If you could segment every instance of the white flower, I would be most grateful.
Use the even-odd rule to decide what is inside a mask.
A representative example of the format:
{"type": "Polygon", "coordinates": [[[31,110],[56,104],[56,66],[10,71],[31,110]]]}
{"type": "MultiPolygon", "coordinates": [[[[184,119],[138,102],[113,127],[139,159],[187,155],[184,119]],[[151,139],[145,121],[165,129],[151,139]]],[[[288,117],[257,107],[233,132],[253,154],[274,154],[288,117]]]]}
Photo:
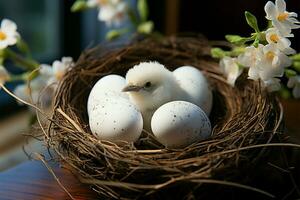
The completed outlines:
{"type": "Polygon", "coordinates": [[[43,63],[40,67],[40,72],[42,76],[48,79],[47,84],[48,85],[52,85],[52,84],[60,82],[64,76],[67,71],[71,69],[71,68],[74,64],[73,59],[70,57],[63,57],[61,62],[57,60],[53,62],[52,66],[44,64],[43,63]]]}
{"type": "Polygon", "coordinates": [[[87,2],[87,6],[91,8],[96,7],[104,6],[109,3],[107,2],[110,0],[88,0],[87,2]]]}
{"type": "Polygon", "coordinates": [[[284,73],[284,68],[290,66],[292,63],[291,59],[280,51],[274,44],[269,44],[267,45],[262,47],[262,54],[258,54],[259,56],[257,64],[257,68],[259,71],[259,77],[264,81],[266,81],[272,78],[277,77],[282,77],[284,73]]]}
{"type": "Polygon", "coordinates": [[[300,98],[300,75],[295,76],[291,77],[290,77],[288,82],[287,85],[289,88],[293,88],[293,96],[296,98],[300,98]]]}
{"type": "Polygon", "coordinates": [[[1,85],[6,84],[4,83],[10,79],[10,78],[9,74],[6,69],[2,66],[0,64],[0,83],[1,85]]]}
{"type": "Polygon", "coordinates": [[[109,26],[111,26],[113,24],[119,26],[124,19],[125,19],[127,8],[127,6],[125,2],[122,2],[118,4],[113,6],[107,6],[101,7],[99,12],[98,19],[101,21],[107,22],[105,23],[109,26]]]}
{"type": "Polygon", "coordinates": [[[238,62],[242,65],[246,67],[249,67],[248,76],[249,79],[257,80],[260,78],[259,75],[259,66],[258,64],[261,58],[262,56],[263,58],[263,45],[260,44],[256,49],[254,46],[250,46],[245,48],[245,52],[239,55],[238,58],[238,62]]]}
{"type": "Polygon", "coordinates": [[[258,51],[261,46],[259,46],[259,48],[255,48],[254,46],[249,46],[245,48],[245,52],[239,55],[238,58],[238,62],[244,66],[246,67],[250,67],[255,65],[257,60],[257,53],[258,51]]]}
{"type": "Polygon", "coordinates": [[[297,15],[295,12],[287,12],[286,9],[286,4],[284,0],[275,0],[275,4],[270,1],[269,0],[265,6],[265,11],[267,15],[266,17],[267,19],[272,21],[272,25],[277,29],[279,30],[283,37],[293,37],[293,33],[292,35],[290,30],[300,28],[299,21],[296,19],[297,15]]]}
{"type": "Polygon", "coordinates": [[[276,78],[272,78],[266,81],[263,81],[264,86],[266,87],[269,92],[272,92],[280,90],[281,86],[280,81],[280,79],[276,78]]]}
{"type": "Polygon", "coordinates": [[[237,58],[225,57],[224,58],[220,60],[220,66],[224,74],[227,78],[227,82],[234,87],[236,79],[240,76],[243,70],[244,69],[240,68],[237,62],[237,58]]]}
{"type": "Polygon", "coordinates": [[[284,72],[284,68],[291,65],[291,59],[280,51],[275,44],[269,44],[265,46],[260,44],[257,48],[250,47],[246,49],[245,53],[240,56],[239,59],[240,64],[250,67],[248,73],[249,79],[257,80],[260,79],[264,81],[267,81],[275,77],[281,77],[284,72]]]}
{"type": "Polygon", "coordinates": [[[269,44],[276,44],[278,49],[282,51],[284,53],[288,55],[297,53],[296,52],[296,51],[290,47],[291,43],[290,40],[282,36],[280,32],[275,28],[270,28],[266,30],[266,39],[269,44]]]}
{"type": "Polygon", "coordinates": [[[100,0],[88,0],[86,3],[87,6],[91,8],[96,7],[100,4],[99,1],[100,0]]]}
{"type": "Polygon", "coordinates": [[[120,25],[121,23],[125,18],[127,10],[127,3],[122,0],[88,0],[87,5],[90,7],[98,7],[99,9],[98,19],[101,21],[104,21],[108,26],[115,25],[120,25]]]}
{"type": "Polygon", "coordinates": [[[16,44],[17,40],[18,40],[19,34],[16,30],[17,30],[17,28],[16,24],[12,21],[7,19],[3,19],[1,23],[0,32],[0,49],[4,49],[8,46],[10,46],[16,44]]]}
{"type": "Polygon", "coordinates": [[[38,77],[31,81],[30,80],[29,86],[27,82],[23,84],[17,86],[14,91],[14,94],[21,99],[27,102],[36,104],[38,101],[42,90],[46,85],[45,86],[45,81],[42,77],[38,77]]]}

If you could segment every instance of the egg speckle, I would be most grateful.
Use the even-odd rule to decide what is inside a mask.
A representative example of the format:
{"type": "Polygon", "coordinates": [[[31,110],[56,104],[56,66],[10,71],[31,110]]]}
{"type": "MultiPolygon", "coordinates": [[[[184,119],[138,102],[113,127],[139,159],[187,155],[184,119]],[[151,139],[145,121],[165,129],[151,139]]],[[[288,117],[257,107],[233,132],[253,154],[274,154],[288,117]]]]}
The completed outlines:
{"type": "Polygon", "coordinates": [[[152,118],[151,123],[152,132],[159,142],[169,148],[183,148],[191,144],[202,140],[208,138],[211,134],[211,127],[210,122],[206,114],[201,108],[194,104],[184,101],[173,101],[168,103],[167,103],[157,109],[152,118]]]}

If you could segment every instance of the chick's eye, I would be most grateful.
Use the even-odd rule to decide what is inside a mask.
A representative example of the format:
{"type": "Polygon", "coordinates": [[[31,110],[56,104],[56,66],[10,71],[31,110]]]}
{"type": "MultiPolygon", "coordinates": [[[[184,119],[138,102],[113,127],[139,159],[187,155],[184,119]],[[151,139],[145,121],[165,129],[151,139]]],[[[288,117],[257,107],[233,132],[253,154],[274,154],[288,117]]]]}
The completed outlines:
{"type": "Polygon", "coordinates": [[[150,86],[152,85],[151,82],[146,82],[144,86],[146,88],[152,87],[150,86]]]}

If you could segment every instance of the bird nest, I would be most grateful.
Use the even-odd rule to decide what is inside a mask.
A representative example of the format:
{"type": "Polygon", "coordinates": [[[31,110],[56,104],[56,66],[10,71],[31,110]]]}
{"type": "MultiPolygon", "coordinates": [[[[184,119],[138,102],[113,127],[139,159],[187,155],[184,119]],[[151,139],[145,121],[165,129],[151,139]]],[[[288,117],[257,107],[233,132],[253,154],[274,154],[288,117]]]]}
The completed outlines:
{"type": "Polygon", "coordinates": [[[210,46],[208,41],[199,37],[172,37],[161,39],[145,39],[120,48],[116,45],[105,45],[83,52],[75,66],[65,77],[60,86],[55,99],[54,112],[46,139],[48,143],[58,154],[62,160],[76,172],[81,182],[89,184],[100,196],[108,198],[122,198],[129,199],[133,198],[168,199],[173,198],[178,199],[195,197],[196,198],[212,197],[229,191],[233,187],[260,193],[269,196],[272,195],[252,185],[251,180],[258,171],[258,166],[267,161],[265,159],[269,152],[267,146],[281,130],[281,112],[280,105],[276,98],[264,91],[258,82],[247,80],[246,76],[240,76],[235,87],[231,87],[223,76],[217,62],[209,56],[210,46]],[[210,116],[213,130],[210,138],[191,145],[183,149],[167,149],[160,145],[151,134],[144,131],[141,138],[134,144],[124,144],[119,146],[110,142],[97,139],[91,132],[88,125],[87,106],[88,95],[96,81],[108,74],[118,74],[124,76],[128,69],[143,61],[158,61],[171,70],[184,65],[190,65],[202,70],[208,79],[213,90],[214,96],[213,109],[210,116]]]}

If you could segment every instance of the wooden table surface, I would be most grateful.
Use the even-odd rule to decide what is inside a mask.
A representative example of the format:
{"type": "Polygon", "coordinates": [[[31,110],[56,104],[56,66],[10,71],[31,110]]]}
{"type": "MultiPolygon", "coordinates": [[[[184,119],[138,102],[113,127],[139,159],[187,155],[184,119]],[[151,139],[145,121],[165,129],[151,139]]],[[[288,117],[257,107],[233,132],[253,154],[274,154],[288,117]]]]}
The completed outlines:
{"type": "MultiPolygon", "coordinates": [[[[0,173],[0,200],[66,200],[71,199],[63,189],[59,186],[54,178],[47,169],[41,161],[27,161],[15,167],[4,172],[0,173]]],[[[97,198],[95,193],[86,186],[81,184],[68,170],[61,168],[56,164],[51,164],[51,166],[57,176],[66,189],[69,191],[76,200],[88,200],[97,198]]]]}
{"type": "MultiPolygon", "coordinates": [[[[0,172],[0,200],[48,200],[52,199],[59,200],[63,200],[70,199],[68,195],[62,189],[41,161],[27,161],[19,165],[3,172],[0,172]]],[[[93,199],[97,198],[96,194],[86,186],[81,184],[68,170],[61,168],[56,164],[51,163],[51,166],[57,176],[65,187],[72,195],[76,199],[80,200],[93,199]]],[[[291,102],[283,102],[285,113],[286,124],[290,134],[300,144],[300,126],[299,121],[300,101],[293,101],[291,102]]]]}

